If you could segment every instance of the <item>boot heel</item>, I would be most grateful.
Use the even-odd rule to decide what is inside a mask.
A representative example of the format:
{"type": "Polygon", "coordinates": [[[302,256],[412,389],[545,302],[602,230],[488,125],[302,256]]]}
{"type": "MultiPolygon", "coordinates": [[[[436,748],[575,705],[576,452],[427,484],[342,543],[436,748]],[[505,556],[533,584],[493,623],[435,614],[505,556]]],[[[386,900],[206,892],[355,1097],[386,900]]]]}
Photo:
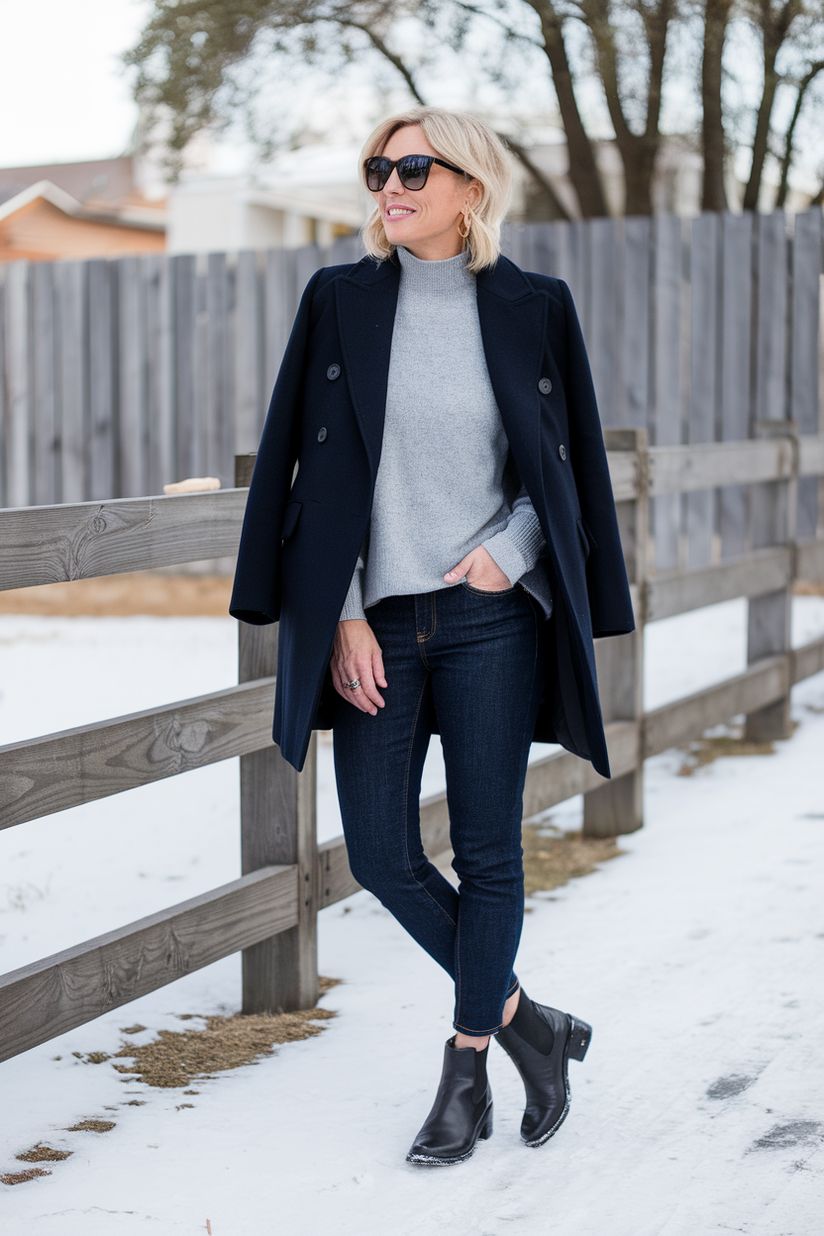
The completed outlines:
{"type": "Polygon", "coordinates": [[[492,1106],[490,1106],[484,1125],[479,1135],[479,1140],[486,1140],[492,1136],[493,1128],[493,1111],[492,1106]]]}
{"type": "Polygon", "coordinates": [[[568,1052],[569,1057],[578,1061],[583,1061],[589,1047],[592,1036],[592,1027],[579,1019],[570,1016],[570,1034],[568,1052]]]}

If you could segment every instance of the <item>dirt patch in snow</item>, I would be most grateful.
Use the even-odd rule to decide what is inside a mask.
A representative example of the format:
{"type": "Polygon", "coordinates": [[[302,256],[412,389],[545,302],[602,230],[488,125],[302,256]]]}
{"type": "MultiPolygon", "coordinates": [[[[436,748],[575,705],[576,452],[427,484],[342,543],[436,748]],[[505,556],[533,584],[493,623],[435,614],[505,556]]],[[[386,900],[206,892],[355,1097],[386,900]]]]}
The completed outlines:
{"type": "Polygon", "coordinates": [[[571,879],[590,874],[601,863],[622,854],[615,838],[585,838],[580,831],[561,832],[549,826],[540,824],[525,824],[522,831],[522,841],[524,853],[524,876],[526,897],[540,891],[549,891],[566,883],[571,879]]]}
{"type": "Polygon", "coordinates": [[[39,1168],[32,1168],[17,1172],[0,1174],[0,1183],[11,1186],[26,1182],[40,1177],[52,1175],[51,1170],[39,1168]]]}
{"type": "Polygon", "coordinates": [[[39,1143],[29,1150],[15,1155],[16,1159],[25,1162],[40,1162],[45,1161],[49,1162],[62,1161],[70,1157],[73,1152],[60,1150],[39,1143]]]}
{"type": "MultiPolygon", "coordinates": [[[[160,1030],[156,1039],[144,1045],[126,1042],[116,1056],[131,1060],[132,1064],[115,1064],[115,1069],[129,1078],[157,1088],[173,1088],[189,1086],[192,1082],[219,1072],[256,1063],[260,1058],[273,1055],[277,1044],[301,1040],[319,1035],[324,1027],[318,1023],[336,1016],[334,1011],[317,1007],[294,1012],[277,1014],[236,1014],[229,1016],[183,1014],[180,1019],[186,1021],[197,1020],[206,1023],[201,1027],[178,1031],[160,1030]]],[[[321,993],[327,991],[340,980],[321,979],[321,993]]],[[[197,1094],[191,1090],[184,1093],[197,1094]]]]}
{"type": "Polygon", "coordinates": [[[685,756],[684,762],[678,772],[678,776],[691,776],[698,770],[721,758],[736,756],[769,755],[776,754],[773,742],[760,742],[748,741],[743,736],[731,735],[697,739],[684,748],[685,756]]]}

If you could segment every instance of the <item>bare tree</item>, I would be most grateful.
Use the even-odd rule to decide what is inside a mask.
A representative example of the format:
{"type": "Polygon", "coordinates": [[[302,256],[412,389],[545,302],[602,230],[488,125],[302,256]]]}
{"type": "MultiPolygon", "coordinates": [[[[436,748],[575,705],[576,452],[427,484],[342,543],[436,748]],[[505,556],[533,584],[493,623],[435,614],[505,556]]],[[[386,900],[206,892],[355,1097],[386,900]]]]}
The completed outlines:
{"type": "Polygon", "coordinates": [[[725,177],[726,142],[722,100],[722,61],[733,0],[705,0],[703,30],[703,47],[701,79],[703,172],[702,195],[702,211],[723,211],[727,209],[725,177]]]}

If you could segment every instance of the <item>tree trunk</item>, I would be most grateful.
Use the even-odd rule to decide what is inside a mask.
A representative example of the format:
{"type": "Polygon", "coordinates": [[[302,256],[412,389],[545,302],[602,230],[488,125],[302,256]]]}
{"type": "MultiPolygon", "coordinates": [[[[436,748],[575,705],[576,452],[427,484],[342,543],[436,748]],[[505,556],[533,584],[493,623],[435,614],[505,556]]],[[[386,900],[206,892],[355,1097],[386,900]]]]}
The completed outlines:
{"type": "Polygon", "coordinates": [[[788,191],[788,177],[794,151],[794,133],[802,108],[805,95],[808,88],[817,75],[824,69],[824,62],[817,62],[812,65],[799,84],[797,96],[792,116],[785,135],[784,150],[781,162],[781,170],[779,187],[775,205],[777,209],[783,209],[785,204],[788,191]]]}
{"type": "Polygon", "coordinates": [[[618,70],[618,54],[614,28],[611,21],[611,0],[583,0],[581,8],[594,42],[598,69],[624,170],[625,182],[625,214],[630,215],[648,215],[652,213],[652,183],[656,159],[660,143],[660,115],[663,73],[668,28],[674,9],[673,0],[660,0],[656,8],[650,11],[642,9],[649,61],[645,130],[642,134],[633,134],[624,114],[618,70]]]}
{"type": "Polygon", "coordinates": [[[760,0],[762,38],[764,57],[764,81],[761,101],[758,111],[755,135],[752,150],[752,163],[750,177],[746,187],[743,203],[744,211],[757,211],[764,165],[768,150],[770,123],[777,86],[781,80],[776,68],[777,56],[801,7],[801,0],[785,0],[784,6],[777,14],[773,14],[770,0],[760,0]]]}
{"type": "Polygon", "coordinates": [[[567,141],[570,180],[575,190],[583,218],[602,217],[609,214],[599,171],[596,164],[593,145],[583,126],[574,91],[574,85],[563,36],[562,19],[557,13],[551,0],[526,0],[540,17],[546,55],[550,63],[556,95],[567,141]]]}
{"type": "Polygon", "coordinates": [[[721,94],[723,52],[732,0],[706,0],[701,86],[702,112],[703,179],[701,208],[705,211],[725,211],[728,207],[724,178],[725,140],[721,94]]]}

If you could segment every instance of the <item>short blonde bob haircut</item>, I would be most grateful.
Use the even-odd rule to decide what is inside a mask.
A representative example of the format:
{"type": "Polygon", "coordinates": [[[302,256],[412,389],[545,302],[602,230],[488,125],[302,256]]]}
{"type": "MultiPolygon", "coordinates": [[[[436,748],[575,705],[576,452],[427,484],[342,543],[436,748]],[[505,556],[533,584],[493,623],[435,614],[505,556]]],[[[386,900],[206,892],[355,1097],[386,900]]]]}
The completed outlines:
{"type": "MultiPolygon", "coordinates": [[[[500,253],[500,230],[510,199],[512,175],[508,153],[500,139],[485,123],[469,114],[431,107],[420,107],[392,116],[381,123],[368,138],[361,153],[360,170],[363,177],[363,163],[368,158],[381,155],[393,134],[405,127],[420,126],[438,156],[458,167],[481,184],[480,202],[467,213],[471,228],[466,244],[470,254],[468,269],[474,273],[495,265],[500,253]]],[[[379,260],[390,258],[396,247],[387,238],[377,207],[362,230],[366,253],[379,260]]]]}

